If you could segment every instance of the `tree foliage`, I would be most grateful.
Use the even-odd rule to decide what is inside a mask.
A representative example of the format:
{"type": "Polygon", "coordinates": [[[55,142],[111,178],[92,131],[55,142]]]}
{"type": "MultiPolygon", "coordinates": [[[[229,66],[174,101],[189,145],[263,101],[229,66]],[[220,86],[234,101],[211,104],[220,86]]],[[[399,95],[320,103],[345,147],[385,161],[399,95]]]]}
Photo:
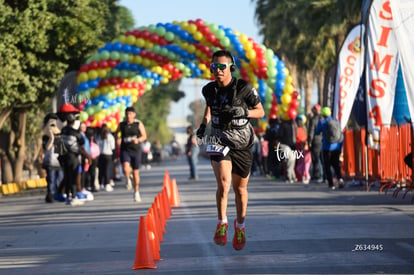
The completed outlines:
{"type": "Polygon", "coordinates": [[[26,150],[25,143],[25,134],[32,137],[41,135],[41,115],[38,110],[50,111],[51,99],[55,93],[60,81],[66,72],[78,69],[92,53],[106,42],[112,39],[133,26],[133,18],[126,8],[120,8],[116,0],[87,0],[77,1],[55,0],[0,0],[0,126],[2,137],[0,144],[0,155],[2,159],[3,182],[20,181],[21,171],[26,150]],[[27,130],[36,132],[26,132],[26,121],[27,117],[34,120],[28,123],[39,127],[30,127],[27,130]],[[4,171],[5,167],[13,171],[4,171]]]}
{"type": "MultiPolygon", "coordinates": [[[[310,72],[313,76],[312,79],[323,77],[327,71],[336,61],[336,55],[347,33],[352,26],[360,22],[360,11],[363,0],[297,0],[293,1],[285,0],[256,0],[255,16],[259,26],[260,32],[264,37],[265,44],[270,47],[280,56],[290,64],[294,66],[298,73],[298,83],[307,83],[306,74],[310,72]]],[[[313,86],[309,82],[307,86],[313,86]]]]}

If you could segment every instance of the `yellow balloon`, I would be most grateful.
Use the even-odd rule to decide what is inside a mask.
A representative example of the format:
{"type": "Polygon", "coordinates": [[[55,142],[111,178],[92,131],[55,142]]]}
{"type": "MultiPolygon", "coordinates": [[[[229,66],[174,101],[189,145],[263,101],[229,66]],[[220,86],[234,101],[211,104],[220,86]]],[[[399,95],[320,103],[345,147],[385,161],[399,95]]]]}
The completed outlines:
{"type": "Polygon", "coordinates": [[[207,70],[207,66],[205,64],[201,63],[199,65],[198,63],[198,68],[203,71],[207,70]]]}
{"type": "Polygon", "coordinates": [[[283,91],[285,94],[289,94],[290,95],[294,90],[293,86],[291,85],[286,85],[283,90],[283,91]]]}
{"type": "Polygon", "coordinates": [[[144,47],[148,49],[152,49],[154,46],[154,44],[152,42],[148,41],[146,41],[144,47]]]}
{"type": "Polygon", "coordinates": [[[90,79],[96,79],[98,76],[98,72],[95,70],[90,70],[88,73],[89,80],[90,79]]]}
{"type": "Polygon", "coordinates": [[[290,101],[291,103],[291,98],[290,94],[284,93],[283,95],[282,93],[281,100],[282,104],[287,105],[289,105],[290,101]]]}
{"type": "Polygon", "coordinates": [[[118,37],[118,41],[122,43],[122,44],[125,43],[126,38],[125,35],[121,35],[118,37]]]}
{"type": "Polygon", "coordinates": [[[142,62],[142,57],[138,55],[134,57],[134,63],[139,64],[143,63],[142,62]]]}
{"type": "Polygon", "coordinates": [[[193,36],[194,36],[194,39],[199,41],[202,40],[203,37],[202,33],[198,32],[199,31],[196,31],[193,36]]]}
{"type": "Polygon", "coordinates": [[[131,35],[128,35],[126,39],[126,43],[132,45],[134,45],[136,41],[136,40],[135,36],[131,35]]]}
{"type": "Polygon", "coordinates": [[[196,25],[192,24],[189,24],[188,28],[188,32],[192,34],[195,34],[197,32],[197,28],[196,25]]]}
{"type": "Polygon", "coordinates": [[[245,34],[241,34],[239,37],[239,39],[242,44],[246,42],[247,40],[248,42],[248,38],[245,34]]]}
{"type": "Polygon", "coordinates": [[[88,80],[88,74],[86,72],[82,72],[78,75],[77,79],[78,83],[80,83],[88,80]]]}
{"type": "Polygon", "coordinates": [[[107,73],[106,69],[98,69],[97,72],[98,72],[98,76],[101,78],[104,78],[107,74],[107,73]]]}
{"type": "Polygon", "coordinates": [[[289,74],[287,77],[286,75],[285,82],[285,83],[289,85],[292,84],[293,80],[293,79],[289,74]]]}
{"type": "Polygon", "coordinates": [[[136,39],[136,45],[139,47],[143,47],[145,44],[145,40],[141,38],[137,38],[139,39],[136,39]]]}
{"type": "Polygon", "coordinates": [[[254,58],[255,60],[256,55],[255,51],[252,49],[247,51],[246,52],[246,56],[251,62],[254,58]]]}
{"type": "Polygon", "coordinates": [[[145,67],[149,67],[151,62],[150,61],[149,59],[145,58],[143,58],[142,65],[145,67]]]}

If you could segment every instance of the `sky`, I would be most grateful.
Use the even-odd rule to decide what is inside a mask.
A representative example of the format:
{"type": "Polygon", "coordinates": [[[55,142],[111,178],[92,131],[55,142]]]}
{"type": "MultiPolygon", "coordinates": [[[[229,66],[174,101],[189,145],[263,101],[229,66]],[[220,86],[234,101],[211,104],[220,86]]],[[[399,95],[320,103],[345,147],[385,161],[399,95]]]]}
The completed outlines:
{"type": "MultiPolygon", "coordinates": [[[[258,26],[254,17],[255,4],[249,0],[211,0],[207,1],[187,0],[120,0],[120,5],[124,6],[131,10],[136,24],[135,28],[142,26],[156,25],[158,23],[166,23],[176,21],[184,21],[201,19],[205,22],[212,23],[226,27],[246,35],[261,44],[263,39],[259,34],[258,26]]],[[[184,79],[181,84],[179,89],[186,93],[186,97],[182,99],[177,103],[172,103],[170,114],[168,120],[181,119],[185,119],[190,113],[189,104],[196,99],[201,98],[201,87],[209,81],[206,80],[184,79]]]]}

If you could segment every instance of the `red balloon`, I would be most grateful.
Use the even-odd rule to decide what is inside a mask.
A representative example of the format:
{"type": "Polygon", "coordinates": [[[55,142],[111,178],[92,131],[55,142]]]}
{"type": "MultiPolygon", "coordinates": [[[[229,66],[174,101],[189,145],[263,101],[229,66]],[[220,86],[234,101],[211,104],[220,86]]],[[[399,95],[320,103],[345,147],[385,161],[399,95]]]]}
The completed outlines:
{"type": "Polygon", "coordinates": [[[110,59],[112,60],[108,60],[108,63],[111,68],[115,68],[117,66],[118,62],[114,60],[110,59]]]}
{"type": "Polygon", "coordinates": [[[278,106],[276,105],[272,105],[272,107],[270,109],[270,113],[274,113],[277,114],[278,112],[278,106]]]}
{"type": "Polygon", "coordinates": [[[259,58],[261,59],[257,59],[257,65],[260,67],[264,67],[268,64],[267,63],[265,58],[259,58]]]}
{"type": "Polygon", "coordinates": [[[298,93],[299,92],[295,91],[294,92],[293,91],[291,95],[292,97],[293,98],[297,98],[298,97],[298,93]]]}
{"type": "Polygon", "coordinates": [[[141,36],[146,39],[150,37],[151,33],[147,30],[143,30],[141,33],[141,36]]]}
{"type": "Polygon", "coordinates": [[[89,65],[90,69],[97,69],[98,67],[98,62],[96,61],[92,61],[89,65]]]}
{"type": "Polygon", "coordinates": [[[198,26],[204,26],[204,23],[202,19],[199,18],[195,20],[197,21],[193,22],[198,26]]]}
{"type": "Polygon", "coordinates": [[[296,98],[292,98],[292,99],[289,105],[290,105],[290,107],[294,109],[298,109],[300,104],[298,100],[296,98]]]}
{"type": "Polygon", "coordinates": [[[109,64],[106,60],[102,60],[98,63],[98,67],[104,69],[102,68],[106,68],[110,65],[109,64]]]}
{"type": "Polygon", "coordinates": [[[289,119],[295,119],[297,115],[297,111],[296,110],[291,108],[291,109],[288,110],[287,113],[286,113],[289,119]]]}
{"type": "Polygon", "coordinates": [[[156,34],[151,34],[150,37],[150,41],[156,44],[157,44],[159,40],[159,36],[156,34]]]}
{"type": "Polygon", "coordinates": [[[85,72],[89,71],[89,66],[87,64],[83,64],[80,69],[81,72],[85,72]]]}

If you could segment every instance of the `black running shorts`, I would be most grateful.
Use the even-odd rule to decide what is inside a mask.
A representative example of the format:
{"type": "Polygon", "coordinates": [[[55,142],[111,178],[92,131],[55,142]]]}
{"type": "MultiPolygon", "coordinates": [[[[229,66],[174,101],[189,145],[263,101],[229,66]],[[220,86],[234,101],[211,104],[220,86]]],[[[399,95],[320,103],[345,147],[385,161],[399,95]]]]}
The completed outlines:
{"type": "Polygon", "coordinates": [[[238,150],[230,150],[228,154],[224,157],[220,156],[212,156],[210,157],[211,161],[216,161],[218,162],[222,160],[230,160],[232,163],[232,173],[234,173],[242,177],[242,178],[246,178],[249,174],[251,170],[253,156],[250,148],[246,148],[248,149],[238,150]]]}

